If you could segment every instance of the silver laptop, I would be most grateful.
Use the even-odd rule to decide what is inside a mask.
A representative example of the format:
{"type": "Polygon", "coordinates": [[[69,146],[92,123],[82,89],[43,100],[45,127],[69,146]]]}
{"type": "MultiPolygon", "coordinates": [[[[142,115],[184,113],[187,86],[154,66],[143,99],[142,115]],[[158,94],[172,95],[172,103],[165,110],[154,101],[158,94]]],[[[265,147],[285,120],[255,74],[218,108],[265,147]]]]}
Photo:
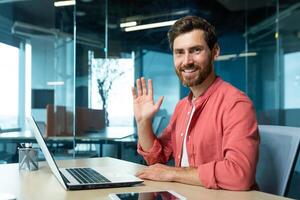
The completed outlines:
{"type": "Polygon", "coordinates": [[[27,120],[42,151],[51,170],[63,187],[67,190],[95,189],[99,188],[118,187],[135,185],[143,182],[144,181],[132,175],[128,174],[122,174],[115,172],[110,168],[101,167],[88,167],[80,168],[76,167],[72,168],[58,168],[58,167],[53,157],[49,151],[47,146],[37,125],[33,117],[29,117],[27,120]]]}

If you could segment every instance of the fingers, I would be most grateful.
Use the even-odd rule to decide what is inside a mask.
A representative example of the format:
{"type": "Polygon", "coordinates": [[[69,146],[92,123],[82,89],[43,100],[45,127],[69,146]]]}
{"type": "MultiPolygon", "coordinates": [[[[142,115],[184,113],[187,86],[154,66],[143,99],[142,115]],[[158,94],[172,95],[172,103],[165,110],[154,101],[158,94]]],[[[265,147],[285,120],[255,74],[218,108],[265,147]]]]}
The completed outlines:
{"type": "Polygon", "coordinates": [[[133,99],[136,99],[137,97],[136,92],[134,87],[131,88],[133,99]]]}
{"type": "Polygon", "coordinates": [[[156,169],[163,168],[165,165],[158,163],[156,163],[156,164],[148,166],[141,170],[136,173],[136,176],[140,176],[139,175],[147,173],[148,171],[150,172],[154,172],[156,169]]]}
{"type": "Polygon", "coordinates": [[[151,96],[153,96],[153,91],[152,80],[150,79],[148,79],[148,94],[151,96]]]}
{"type": "Polygon", "coordinates": [[[147,168],[142,170],[141,170],[136,173],[135,176],[139,177],[140,178],[144,178],[145,176],[145,172],[147,168]]]}
{"type": "Polygon", "coordinates": [[[136,176],[142,179],[151,179],[151,174],[153,173],[149,172],[149,167],[146,168],[140,171],[135,174],[136,176]]]}
{"type": "Polygon", "coordinates": [[[146,81],[144,77],[140,77],[142,78],[136,80],[136,84],[137,92],[133,89],[132,90],[133,97],[136,98],[138,96],[146,95],[150,94],[148,95],[153,95],[153,91],[152,82],[150,78],[148,81],[148,90],[147,87],[146,81]]]}
{"type": "Polygon", "coordinates": [[[143,95],[142,94],[141,81],[142,80],[138,79],[136,80],[137,94],[139,96],[143,95]]]}
{"type": "Polygon", "coordinates": [[[141,78],[142,88],[142,93],[143,91],[142,95],[147,95],[147,89],[146,82],[144,77],[141,78]]]}
{"type": "Polygon", "coordinates": [[[143,169],[136,173],[136,176],[142,179],[156,180],[161,181],[167,181],[169,180],[164,177],[164,174],[168,173],[169,168],[167,166],[160,164],[156,164],[149,166],[143,169]]]}
{"type": "Polygon", "coordinates": [[[155,104],[155,109],[158,110],[159,110],[160,107],[163,101],[164,97],[162,96],[161,95],[155,104]]]}
{"type": "Polygon", "coordinates": [[[143,173],[138,176],[136,177],[139,177],[141,179],[151,179],[147,176],[148,175],[143,173]]]}
{"type": "Polygon", "coordinates": [[[139,177],[142,173],[143,175],[143,170],[139,171],[134,175],[137,176],[139,177]]]}

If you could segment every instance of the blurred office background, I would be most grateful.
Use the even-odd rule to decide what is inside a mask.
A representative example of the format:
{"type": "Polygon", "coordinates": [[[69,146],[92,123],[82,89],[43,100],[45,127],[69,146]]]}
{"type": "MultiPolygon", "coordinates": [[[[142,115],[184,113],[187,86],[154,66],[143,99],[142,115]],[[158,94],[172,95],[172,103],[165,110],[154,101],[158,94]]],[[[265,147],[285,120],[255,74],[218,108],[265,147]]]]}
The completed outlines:
{"type": "MultiPolygon", "coordinates": [[[[40,0],[0,0],[0,133],[23,131],[27,129],[25,117],[33,114],[46,136],[68,135],[73,137],[108,126],[134,126],[134,121],[130,88],[134,85],[134,79],[143,76],[153,79],[156,100],[159,96],[165,96],[161,113],[165,117],[161,129],[165,126],[178,100],[187,95],[189,91],[181,85],[173,69],[172,53],[169,48],[167,37],[168,25],[137,30],[140,26],[162,22],[169,24],[185,15],[195,15],[205,18],[216,27],[222,53],[215,65],[217,74],[246,93],[255,104],[259,124],[267,124],[300,127],[300,22],[300,2],[296,0],[168,0],[161,1],[151,0],[84,0],[68,1],[68,6],[60,1],[40,0]]],[[[14,151],[15,146],[0,143],[0,152],[14,151]]],[[[7,157],[3,159],[10,163],[14,160],[7,157]]],[[[75,148],[75,144],[64,148],[75,148]]],[[[128,155],[136,153],[133,149],[128,155]]],[[[135,157],[129,159],[134,161],[135,157]]]]}

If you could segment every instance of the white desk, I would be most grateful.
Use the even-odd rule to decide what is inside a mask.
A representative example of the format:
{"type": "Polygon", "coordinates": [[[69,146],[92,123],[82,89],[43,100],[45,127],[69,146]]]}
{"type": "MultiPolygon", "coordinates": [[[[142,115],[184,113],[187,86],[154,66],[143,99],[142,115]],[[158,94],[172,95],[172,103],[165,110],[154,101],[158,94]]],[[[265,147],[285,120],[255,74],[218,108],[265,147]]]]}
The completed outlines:
{"type": "MultiPolygon", "coordinates": [[[[142,184],[137,186],[130,187],[103,189],[74,191],[65,191],[58,181],[56,179],[45,162],[40,162],[39,165],[40,169],[36,171],[18,171],[18,164],[14,164],[0,165],[0,194],[7,193],[14,194],[18,200],[34,200],[38,199],[47,200],[60,200],[58,199],[83,200],[87,199],[92,200],[109,199],[108,194],[112,193],[141,191],[173,190],[181,194],[191,200],[272,200],[280,200],[285,198],[264,193],[256,191],[238,192],[219,190],[214,190],[206,189],[202,187],[170,182],[162,182],[146,181],[142,184]]],[[[144,166],[129,162],[105,157],[107,158],[93,158],[77,160],[67,160],[58,162],[59,166],[100,166],[98,165],[114,168],[121,172],[134,174],[144,166]]]]}

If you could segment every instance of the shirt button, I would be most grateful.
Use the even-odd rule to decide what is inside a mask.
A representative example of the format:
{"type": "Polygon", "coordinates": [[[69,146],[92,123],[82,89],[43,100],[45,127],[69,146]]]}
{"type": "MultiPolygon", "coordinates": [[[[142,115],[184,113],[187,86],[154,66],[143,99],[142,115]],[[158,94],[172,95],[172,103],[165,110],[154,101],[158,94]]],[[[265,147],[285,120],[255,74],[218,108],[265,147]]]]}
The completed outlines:
{"type": "Polygon", "coordinates": [[[182,138],[184,134],[182,132],[181,134],[182,138]]]}
{"type": "Polygon", "coordinates": [[[191,112],[187,112],[188,116],[190,113],[191,112]]]}

